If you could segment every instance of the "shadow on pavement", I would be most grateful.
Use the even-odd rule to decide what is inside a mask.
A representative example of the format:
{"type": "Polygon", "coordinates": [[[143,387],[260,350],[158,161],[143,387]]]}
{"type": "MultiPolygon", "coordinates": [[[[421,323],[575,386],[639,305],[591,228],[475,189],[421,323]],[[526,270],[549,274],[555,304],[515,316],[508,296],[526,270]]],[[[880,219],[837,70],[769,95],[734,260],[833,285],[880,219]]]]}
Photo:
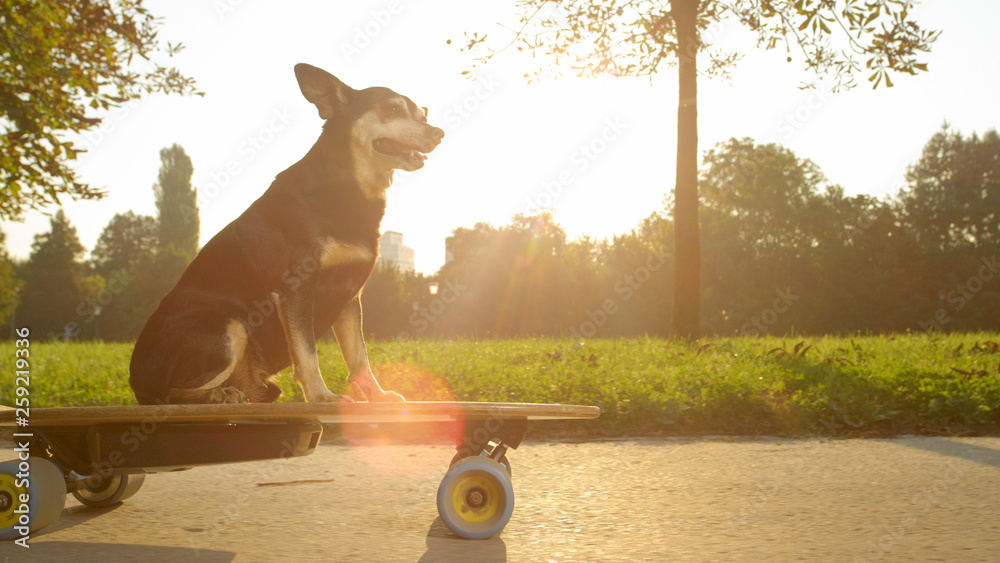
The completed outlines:
{"type": "Polygon", "coordinates": [[[946,456],[967,460],[989,466],[1000,467],[1000,450],[947,438],[916,438],[914,439],[902,439],[892,440],[892,443],[923,450],[946,456]]]}
{"type": "Polygon", "coordinates": [[[84,561],[118,562],[123,561],[188,562],[193,561],[213,563],[228,563],[235,559],[236,553],[210,550],[199,550],[196,558],[190,548],[119,544],[57,541],[45,542],[40,536],[37,541],[29,541],[30,548],[26,549],[6,542],[0,546],[0,557],[12,561],[68,562],[77,563],[84,561]]]}
{"type": "Polygon", "coordinates": [[[439,516],[432,524],[426,536],[427,552],[419,559],[419,563],[426,563],[464,561],[475,561],[479,563],[507,562],[506,546],[502,540],[498,537],[485,540],[468,540],[460,538],[449,530],[439,516]]]}

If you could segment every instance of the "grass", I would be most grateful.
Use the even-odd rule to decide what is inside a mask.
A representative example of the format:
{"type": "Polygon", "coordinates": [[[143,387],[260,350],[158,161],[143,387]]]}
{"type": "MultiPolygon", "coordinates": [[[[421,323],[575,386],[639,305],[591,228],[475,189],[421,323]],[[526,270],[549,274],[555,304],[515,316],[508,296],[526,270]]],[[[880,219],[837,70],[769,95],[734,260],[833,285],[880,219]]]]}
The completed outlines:
{"type": "MultiPolygon", "coordinates": [[[[545,425],[559,432],[589,435],[681,435],[880,436],[900,434],[1000,434],[1000,333],[794,338],[719,338],[690,344],[651,338],[576,341],[565,339],[470,340],[377,342],[369,344],[370,359],[383,386],[399,391],[412,400],[442,400],[576,403],[601,406],[603,413],[598,421],[545,425]]],[[[33,407],[135,404],[128,383],[129,344],[69,343],[31,343],[31,403],[33,407]]],[[[330,387],[345,392],[346,369],[336,343],[321,343],[320,364],[330,387]]],[[[288,370],[278,376],[288,401],[303,400],[288,370]]],[[[0,402],[10,405],[13,401],[13,374],[0,384],[0,402]]],[[[0,354],[13,360],[14,348],[9,342],[0,346],[0,354]]]]}

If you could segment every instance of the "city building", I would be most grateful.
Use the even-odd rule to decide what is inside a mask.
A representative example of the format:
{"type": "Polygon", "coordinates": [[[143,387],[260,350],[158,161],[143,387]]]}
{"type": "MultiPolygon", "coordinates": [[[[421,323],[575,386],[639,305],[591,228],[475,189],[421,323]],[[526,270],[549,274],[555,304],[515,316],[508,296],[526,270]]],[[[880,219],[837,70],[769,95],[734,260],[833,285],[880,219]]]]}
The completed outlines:
{"type": "Polygon", "coordinates": [[[378,261],[378,265],[392,265],[396,267],[401,271],[407,271],[411,272],[415,271],[415,250],[403,244],[403,234],[395,231],[387,231],[382,234],[380,242],[380,249],[378,261]]]}

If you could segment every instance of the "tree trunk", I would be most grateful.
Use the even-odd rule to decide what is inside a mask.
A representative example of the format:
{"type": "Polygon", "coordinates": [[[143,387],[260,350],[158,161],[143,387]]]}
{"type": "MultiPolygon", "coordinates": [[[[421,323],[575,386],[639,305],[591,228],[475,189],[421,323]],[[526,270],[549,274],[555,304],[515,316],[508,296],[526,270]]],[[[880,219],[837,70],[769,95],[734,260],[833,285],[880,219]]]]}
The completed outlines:
{"type": "Polygon", "coordinates": [[[697,27],[698,0],[671,0],[672,13],[675,23],[678,42],[678,65],[679,77],[678,122],[676,178],[674,197],[674,289],[671,328],[671,337],[695,340],[700,336],[700,255],[697,178],[698,171],[697,124],[697,75],[696,58],[699,47],[697,27]]]}

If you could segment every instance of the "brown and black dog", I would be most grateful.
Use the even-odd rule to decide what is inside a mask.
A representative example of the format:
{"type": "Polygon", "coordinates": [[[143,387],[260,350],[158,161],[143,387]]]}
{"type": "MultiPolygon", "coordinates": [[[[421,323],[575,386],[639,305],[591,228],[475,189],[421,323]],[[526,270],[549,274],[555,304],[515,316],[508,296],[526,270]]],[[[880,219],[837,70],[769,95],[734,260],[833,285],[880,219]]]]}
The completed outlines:
{"type": "Polygon", "coordinates": [[[332,327],[349,369],[352,387],[371,401],[403,401],[401,395],[381,389],[370,368],[362,332],[361,291],[374,266],[378,254],[379,230],[394,169],[413,171],[423,167],[426,153],[438,146],[445,132],[427,123],[426,111],[404,96],[382,87],[354,90],[329,73],[302,63],[293,69],[304,97],[316,106],[325,123],[318,141],[300,161],[278,175],[264,194],[205,245],[145,325],[135,345],[130,366],[130,384],[140,404],[273,402],[283,394],[271,377],[290,364],[308,402],[344,400],[326,387],[320,372],[315,341],[332,327]]]}

